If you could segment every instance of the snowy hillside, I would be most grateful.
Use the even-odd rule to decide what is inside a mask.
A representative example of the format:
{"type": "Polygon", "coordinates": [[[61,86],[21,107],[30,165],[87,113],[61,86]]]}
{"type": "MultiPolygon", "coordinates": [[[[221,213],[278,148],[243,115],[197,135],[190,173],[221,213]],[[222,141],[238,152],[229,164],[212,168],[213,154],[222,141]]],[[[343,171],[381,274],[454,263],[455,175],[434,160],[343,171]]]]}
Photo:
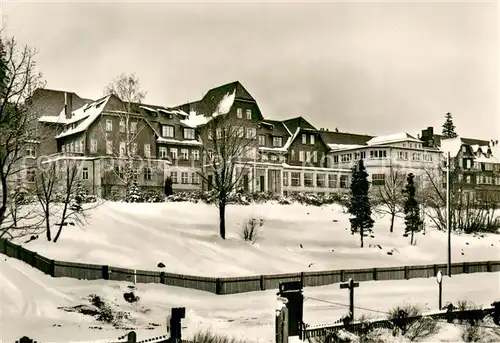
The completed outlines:
{"type": "MultiPolygon", "coordinates": [[[[295,204],[291,205],[261,204],[249,206],[229,206],[227,210],[227,240],[221,240],[218,236],[218,211],[213,205],[186,203],[148,203],[132,204],[107,202],[93,211],[87,225],[81,228],[74,226],[66,226],[60,240],[55,244],[42,238],[22,245],[49,258],[65,261],[80,262],[150,270],[156,270],[159,262],[166,264],[164,271],[202,276],[239,276],[322,270],[443,263],[447,260],[447,235],[428,226],[426,235],[417,234],[417,246],[409,246],[409,239],[402,236],[403,230],[402,219],[396,222],[394,233],[389,233],[389,218],[376,219],[373,237],[366,237],[364,249],[359,249],[359,236],[350,234],[348,216],[337,206],[314,207],[295,204]],[[246,243],[240,236],[242,225],[251,218],[264,220],[257,244],[246,243]]],[[[487,235],[483,238],[454,234],[452,240],[452,254],[453,262],[499,259],[500,235],[487,235]]]]}
{"type": "MultiPolygon", "coordinates": [[[[210,329],[232,336],[249,339],[254,342],[274,342],[274,313],[276,305],[276,290],[220,296],[204,292],[155,284],[139,284],[135,292],[140,298],[138,302],[130,304],[124,300],[123,293],[130,291],[131,283],[104,281],[83,281],[65,278],[52,278],[19,261],[0,255],[0,342],[11,343],[25,334],[41,342],[107,342],[111,339],[115,339],[132,329],[136,329],[139,339],[148,338],[166,334],[165,319],[171,307],[185,306],[187,312],[183,324],[183,337],[188,338],[199,329],[210,329]],[[98,295],[117,317],[120,312],[125,318],[117,321],[118,329],[109,324],[104,324],[87,315],[68,312],[68,308],[84,305],[90,307],[89,295],[98,295]]],[[[355,309],[355,317],[364,314],[378,317],[386,315],[374,311],[387,311],[391,308],[407,303],[419,305],[424,310],[437,308],[437,287],[435,279],[415,279],[404,281],[388,281],[366,282],[356,289],[355,305],[372,311],[355,309]]],[[[500,285],[500,273],[483,273],[471,275],[459,275],[443,279],[444,301],[470,300],[486,308],[497,296],[500,285]]],[[[348,293],[336,285],[305,288],[304,317],[305,322],[312,325],[332,322],[347,313],[347,308],[338,304],[348,304],[348,293]]],[[[442,328],[429,342],[461,342],[461,327],[447,324],[440,324],[442,328]]]]}

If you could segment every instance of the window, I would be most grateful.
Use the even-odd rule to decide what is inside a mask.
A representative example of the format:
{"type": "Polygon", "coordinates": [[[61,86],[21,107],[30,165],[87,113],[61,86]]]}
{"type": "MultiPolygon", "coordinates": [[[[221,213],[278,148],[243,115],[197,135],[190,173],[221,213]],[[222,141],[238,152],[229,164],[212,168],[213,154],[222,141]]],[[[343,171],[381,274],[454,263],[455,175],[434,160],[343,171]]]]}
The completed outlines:
{"type": "Polygon", "coordinates": [[[175,160],[178,158],[178,152],[177,148],[171,148],[170,150],[171,158],[175,160]]]}
{"type": "Polygon", "coordinates": [[[343,154],[340,156],[341,162],[350,162],[352,159],[352,153],[347,153],[349,154],[343,154]]]}
{"type": "Polygon", "coordinates": [[[181,183],[183,184],[187,184],[189,183],[188,176],[189,176],[188,172],[182,172],[181,175],[181,183]]]}
{"type": "Polygon", "coordinates": [[[328,187],[331,188],[337,188],[337,186],[338,176],[333,174],[329,174],[328,179],[328,187]]]}
{"type": "Polygon", "coordinates": [[[310,135],[310,144],[313,145],[315,144],[315,136],[314,135],[310,135]]]}
{"type": "Polygon", "coordinates": [[[71,142],[70,145],[70,152],[74,152],[74,142],[71,142]]]}
{"type": "Polygon", "coordinates": [[[184,138],[187,139],[195,139],[195,130],[191,128],[184,128],[184,138]]]}
{"type": "Polygon", "coordinates": [[[192,150],[192,156],[193,160],[198,161],[200,158],[200,151],[198,150],[192,150]]]}
{"type": "Polygon", "coordinates": [[[304,186],[309,187],[313,187],[313,173],[304,173],[304,186]]]}
{"type": "Polygon", "coordinates": [[[125,121],[124,119],[120,119],[119,126],[119,131],[120,133],[124,133],[125,131],[125,121]]]}
{"type": "Polygon", "coordinates": [[[126,146],[124,141],[121,141],[119,145],[119,153],[120,157],[121,157],[125,156],[126,152],[126,146]]]}
{"type": "Polygon", "coordinates": [[[295,150],[291,150],[291,161],[295,161],[295,150]]]}
{"type": "Polygon", "coordinates": [[[348,181],[348,175],[341,175],[340,178],[340,188],[349,188],[348,181]]]}
{"type": "Polygon", "coordinates": [[[398,151],[398,159],[401,160],[408,160],[408,152],[404,151],[398,151]]]}
{"type": "Polygon", "coordinates": [[[365,159],[366,157],[366,152],[364,151],[360,151],[362,152],[355,152],[354,155],[354,160],[356,160],[365,159]]]}
{"type": "Polygon", "coordinates": [[[191,175],[191,183],[194,184],[199,184],[200,182],[200,177],[198,173],[194,172],[191,175]]]}
{"type": "Polygon", "coordinates": [[[305,155],[304,151],[299,151],[299,160],[300,162],[304,162],[305,156],[305,155]]]}
{"type": "Polygon", "coordinates": [[[66,145],[63,144],[61,147],[63,153],[66,152],[66,145]]]}
{"type": "Polygon", "coordinates": [[[144,144],[144,156],[148,158],[151,157],[151,148],[150,144],[144,144]]]}
{"type": "Polygon", "coordinates": [[[246,138],[248,139],[252,139],[256,138],[256,128],[247,128],[246,131],[246,138]]]}
{"type": "Polygon", "coordinates": [[[291,186],[299,186],[301,185],[300,174],[299,172],[291,172],[291,186]]]}
{"type": "Polygon", "coordinates": [[[268,155],[264,153],[262,153],[261,157],[263,161],[267,161],[268,159],[268,155]]]}
{"type": "Polygon", "coordinates": [[[178,184],[177,172],[171,172],[171,175],[172,183],[176,184],[177,182],[178,184]]]}
{"type": "Polygon", "coordinates": [[[95,139],[91,139],[91,146],[90,150],[92,150],[89,152],[93,153],[97,153],[97,140],[95,139]]]}
{"type": "Polygon", "coordinates": [[[30,146],[31,147],[27,147],[26,152],[27,157],[32,158],[36,158],[36,152],[35,148],[30,146]]]}
{"type": "Polygon", "coordinates": [[[237,108],[237,117],[238,119],[242,119],[242,110],[241,108],[237,108]]]}
{"type": "Polygon", "coordinates": [[[80,143],[79,141],[75,141],[75,152],[80,152],[80,143]]]}
{"type": "Polygon", "coordinates": [[[245,134],[244,128],[243,127],[239,127],[237,131],[237,137],[239,138],[243,138],[245,134]]]}
{"type": "Polygon", "coordinates": [[[308,164],[311,160],[311,151],[306,151],[306,162],[308,162],[308,164]]]}
{"type": "Polygon", "coordinates": [[[325,174],[317,174],[316,177],[316,186],[319,187],[325,187],[325,174]]]}
{"type": "Polygon", "coordinates": [[[370,158],[386,158],[387,156],[387,151],[385,150],[370,150],[370,158]]]}
{"type": "Polygon", "coordinates": [[[254,158],[256,155],[256,148],[247,148],[245,151],[244,156],[247,158],[254,158]]]}
{"type": "Polygon", "coordinates": [[[251,120],[252,118],[252,114],[251,109],[246,109],[246,116],[247,120],[251,120]]]}
{"type": "Polygon", "coordinates": [[[83,167],[82,170],[82,179],[84,180],[88,180],[89,178],[89,172],[88,167],[83,167]]]}
{"type": "Polygon", "coordinates": [[[167,148],[165,147],[159,147],[159,152],[160,158],[166,158],[167,156],[167,148]]]}
{"type": "Polygon", "coordinates": [[[333,162],[335,163],[339,163],[339,156],[338,155],[334,155],[333,158],[333,162]]]}
{"type": "Polygon", "coordinates": [[[131,133],[136,133],[137,131],[137,123],[136,121],[133,121],[132,120],[131,125],[130,129],[131,133]]]}
{"type": "Polygon", "coordinates": [[[82,139],[80,142],[80,152],[83,153],[85,152],[85,141],[82,139]]]}
{"type": "Polygon", "coordinates": [[[167,125],[163,125],[162,128],[162,136],[165,137],[170,137],[170,138],[174,137],[174,127],[172,126],[167,125]]]}
{"type": "Polygon", "coordinates": [[[259,135],[259,145],[261,146],[265,146],[266,144],[266,136],[264,135],[259,135]]]}
{"type": "Polygon", "coordinates": [[[467,175],[466,178],[466,183],[468,183],[468,184],[472,183],[472,180],[471,175],[467,175]]]}
{"type": "Polygon", "coordinates": [[[188,160],[189,158],[189,150],[187,149],[181,149],[180,158],[182,160],[188,160]]]}
{"type": "Polygon", "coordinates": [[[105,130],[108,132],[111,132],[112,130],[112,121],[111,119],[107,119],[106,122],[105,126],[105,130]]]}
{"type": "Polygon", "coordinates": [[[282,137],[273,137],[273,146],[276,147],[281,147],[282,145],[282,137]]]}
{"type": "Polygon", "coordinates": [[[113,152],[113,142],[109,140],[107,140],[106,143],[106,154],[111,155],[113,152]]]}
{"type": "Polygon", "coordinates": [[[278,156],[275,154],[271,154],[270,157],[271,161],[277,161],[278,160],[278,156]]]}
{"type": "Polygon", "coordinates": [[[382,186],[385,185],[385,174],[373,174],[372,177],[372,185],[382,186]]]}
{"type": "Polygon", "coordinates": [[[302,144],[307,144],[307,135],[306,134],[302,134],[302,144]]]}
{"type": "Polygon", "coordinates": [[[289,186],[289,172],[283,172],[283,186],[289,186]]]}
{"type": "Polygon", "coordinates": [[[467,153],[467,148],[464,144],[462,147],[462,153],[467,153]]]}
{"type": "Polygon", "coordinates": [[[135,143],[131,143],[131,150],[130,148],[131,152],[130,150],[132,156],[135,156],[137,153],[137,147],[138,147],[137,143],[133,142],[135,143]]]}
{"type": "Polygon", "coordinates": [[[421,154],[419,153],[413,153],[412,156],[412,160],[415,161],[420,161],[421,159],[421,154]]]}
{"type": "Polygon", "coordinates": [[[312,158],[314,163],[317,163],[318,161],[317,151],[313,151],[312,154],[312,158]]]}
{"type": "Polygon", "coordinates": [[[152,171],[150,167],[145,167],[144,166],[143,171],[144,180],[152,180],[152,171]]]}
{"type": "Polygon", "coordinates": [[[35,170],[33,169],[29,169],[27,170],[26,171],[26,182],[32,183],[35,182],[35,176],[36,178],[35,170]]]}
{"type": "Polygon", "coordinates": [[[466,169],[471,169],[472,165],[472,161],[471,159],[467,159],[466,162],[466,169]]]}
{"type": "Polygon", "coordinates": [[[212,149],[208,149],[207,152],[207,157],[210,162],[213,158],[213,151],[212,149]]]}

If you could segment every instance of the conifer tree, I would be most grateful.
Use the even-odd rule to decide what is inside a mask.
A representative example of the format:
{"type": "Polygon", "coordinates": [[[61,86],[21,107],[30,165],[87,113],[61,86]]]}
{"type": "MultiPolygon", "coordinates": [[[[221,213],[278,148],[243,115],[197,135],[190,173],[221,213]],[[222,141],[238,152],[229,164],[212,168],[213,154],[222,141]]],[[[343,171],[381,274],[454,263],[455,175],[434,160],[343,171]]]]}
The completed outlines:
{"type": "Polygon", "coordinates": [[[422,225],[423,223],[420,216],[419,204],[415,196],[416,191],[414,181],[414,175],[410,173],[407,178],[407,184],[403,192],[405,196],[404,208],[405,218],[405,224],[406,226],[404,235],[406,236],[410,235],[410,244],[413,245],[414,241],[414,234],[422,230],[422,225]]]}
{"type": "Polygon", "coordinates": [[[363,248],[364,242],[364,236],[370,232],[372,227],[373,227],[374,221],[371,217],[372,212],[369,197],[369,187],[368,174],[366,171],[362,158],[353,169],[352,173],[351,190],[349,206],[349,212],[352,216],[350,219],[352,234],[359,232],[361,241],[361,248],[363,248]]]}
{"type": "Polygon", "coordinates": [[[453,138],[457,137],[457,133],[455,131],[455,127],[451,113],[448,112],[445,116],[446,120],[442,127],[442,134],[443,138],[453,138]]]}

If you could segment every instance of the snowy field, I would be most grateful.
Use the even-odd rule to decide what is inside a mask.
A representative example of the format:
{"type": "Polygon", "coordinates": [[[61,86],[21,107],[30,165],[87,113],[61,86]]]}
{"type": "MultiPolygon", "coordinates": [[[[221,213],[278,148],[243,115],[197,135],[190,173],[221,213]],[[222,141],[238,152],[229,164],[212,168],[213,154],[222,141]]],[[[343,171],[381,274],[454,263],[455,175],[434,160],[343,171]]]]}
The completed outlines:
{"type": "MultiPolygon", "coordinates": [[[[160,203],[132,204],[107,202],[92,211],[88,224],[83,227],[66,226],[57,244],[46,241],[43,236],[36,240],[22,245],[51,259],[151,270],[158,270],[157,266],[160,261],[167,266],[163,270],[168,272],[202,276],[244,276],[321,270],[445,263],[447,258],[447,236],[428,225],[426,235],[416,234],[417,246],[409,246],[409,239],[402,236],[404,229],[403,221],[397,218],[394,233],[389,233],[389,217],[376,218],[373,237],[365,238],[365,248],[359,249],[359,235],[350,235],[348,217],[338,206],[313,207],[298,204],[286,205],[261,204],[249,206],[229,206],[227,212],[227,240],[221,240],[218,235],[218,211],[214,205],[187,203],[160,203]],[[240,235],[242,225],[250,218],[263,219],[263,225],[260,231],[260,240],[255,244],[244,242],[240,235]]],[[[491,260],[499,260],[500,235],[487,235],[483,238],[453,234],[452,262],[491,260]]]]}
{"type": "MultiPolygon", "coordinates": [[[[129,319],[124,319],[120,324],[137,330],[139,340],[166,334],[165,318],[172,307],[186,306],[186,318],[183,322],[183,338],[189,339],[193,333],[200,329],[208,329],[257,342],[274,342],[274,313],[276,305],[276,290],[224,296],[219,296],[205,292],[153,284],[139,284],[135,293],[141,298],[137,303],[129,304],[123,298],[123,293],[129,290],[129,283],[102,281],[84,281],[65,278],[52,278],[19,261],[0,254],[0,342],[11,343],[25,334],[43,343],[60,342],[108,342],[128,332],[96,321],[92,317],[77,313],[69,313],[57,308],[89,304],[88,295],[97,294],[116,311],[124,311],[130,313],[129,319]]],[[[364,282],[356,289],[355,306],[383,312],[404,303],[420,305],[423,310],[437,308],[437,284],[433,278],[395,281],[364,282]]],[[[443,279],[444,302],[463,300],[468,300],[485,307],[499,297],[500,273],[484,273],[480,274],[459,275],[443,279]]],[[[309,324],[319,324],[332,322],[347,313],[347,308],[329,302],[348,304],[347,290],[339,290],[338,284],[305,289],[305,322],[309,324]]],[[[428,338],[426,342],[461,342],[461,327],[457,325],[442,324],[439,334],[428,338]]],[[[365,313],[374,317],[386,316],[377,312],[355,309],[355,317],[365,313]]]]}

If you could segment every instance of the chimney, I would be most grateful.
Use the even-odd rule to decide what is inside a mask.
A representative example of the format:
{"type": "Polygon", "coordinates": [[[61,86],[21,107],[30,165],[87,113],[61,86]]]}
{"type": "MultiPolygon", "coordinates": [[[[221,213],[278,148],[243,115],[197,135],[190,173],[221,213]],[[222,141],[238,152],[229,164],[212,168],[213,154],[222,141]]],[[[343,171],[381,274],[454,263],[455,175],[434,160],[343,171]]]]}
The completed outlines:
{"type": "Polygon", "coordinates": [[[64,102],[65,118],[67,119],[71,119],[72,113],[72,93],[64,92],[64,98],[65,104],[64,102]]]}
{"type": "Polygon", "coordinates": [[[433,127],[429,127],[427,128],[428,134],[430,137],[430,139],[433,139],[434,135],[433,131],[433,127]]]}

